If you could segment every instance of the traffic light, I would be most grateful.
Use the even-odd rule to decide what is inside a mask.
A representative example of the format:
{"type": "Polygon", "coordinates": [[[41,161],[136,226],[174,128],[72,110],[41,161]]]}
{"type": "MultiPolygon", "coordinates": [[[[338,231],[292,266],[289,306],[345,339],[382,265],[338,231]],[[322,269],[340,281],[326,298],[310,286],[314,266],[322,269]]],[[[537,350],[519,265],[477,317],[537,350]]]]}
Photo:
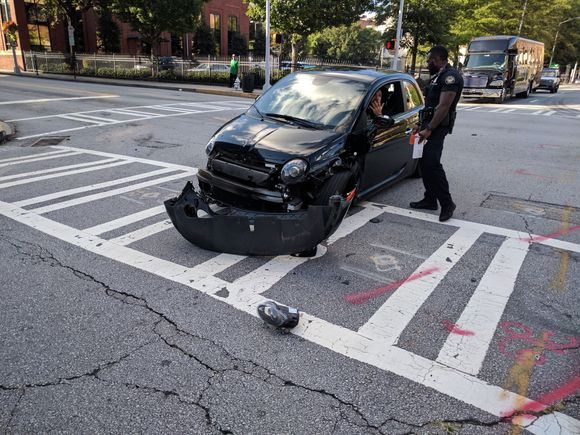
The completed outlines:
{"type": "Polygon", "coordinates": [[[393,39],[386,41],[385,46],[386,49],[390,50],[394,50],[396,46],[396,39],[393,39]]]}

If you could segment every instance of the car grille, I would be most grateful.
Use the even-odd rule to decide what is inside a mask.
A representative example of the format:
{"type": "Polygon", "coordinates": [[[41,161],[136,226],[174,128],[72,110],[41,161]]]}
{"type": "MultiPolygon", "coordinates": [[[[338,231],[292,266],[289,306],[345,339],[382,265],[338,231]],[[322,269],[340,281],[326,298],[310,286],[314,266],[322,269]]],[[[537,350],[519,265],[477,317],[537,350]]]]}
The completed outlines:
{"type": "Polygon", "coordinates": [[[485,88],[487,85],[488,80],[488,76],[486,75],[478,75],[466,74],[463,76],[464,80],[464,87],[469,88],[485,88]]]}
{"type": "Polygon", "coordinates": [[[217,158],[212,161],[212,167],[213,171],[256,185],[260,185],[266,182],[270,177],[270,172],[262,170],[257,170],[247,166],[217,158]]]}
{"type": "Polygon", "coordinates": [[[549,80],[540,80],[540,85],[543,86],[551,86],[551,81],[549,80]]]}

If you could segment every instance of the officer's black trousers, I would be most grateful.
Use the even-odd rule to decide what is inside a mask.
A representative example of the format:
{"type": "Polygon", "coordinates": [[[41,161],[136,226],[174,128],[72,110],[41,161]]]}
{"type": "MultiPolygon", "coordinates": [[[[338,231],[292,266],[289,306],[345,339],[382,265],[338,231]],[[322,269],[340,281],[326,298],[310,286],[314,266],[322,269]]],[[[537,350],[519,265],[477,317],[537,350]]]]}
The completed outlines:
{"type": "Polygon", "coordinates": [[[452,199],[449,190],[449,186],[444,169],[440,161],[443,149],[444,139],[448,132],[448,127],[439,127],[433,131],[426,144],[423,151],[423,155],[419,162],[422,175],[423,182],[425,189],[424,199],[429,202],[434,203],[438,200],[442,208],[452,205],[452,199]]]}

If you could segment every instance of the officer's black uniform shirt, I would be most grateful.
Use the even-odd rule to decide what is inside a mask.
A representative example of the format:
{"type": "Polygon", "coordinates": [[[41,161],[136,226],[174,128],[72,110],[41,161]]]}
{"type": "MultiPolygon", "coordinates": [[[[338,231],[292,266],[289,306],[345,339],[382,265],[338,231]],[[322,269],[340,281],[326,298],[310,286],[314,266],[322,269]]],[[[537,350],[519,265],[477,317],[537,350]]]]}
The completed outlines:
{"type": "Polygon", "coordinates": [[[455,97],[450,108],[450,112],[454,112],[461,95],[464,84],[461,74],[454,68],[451,65],[447,64],[440,72],[431,79],[425,93],[426,101],[425,107],[434,108],[439,104],[440,96],[441,92],[451,91],[456,93],[455,97]]]}

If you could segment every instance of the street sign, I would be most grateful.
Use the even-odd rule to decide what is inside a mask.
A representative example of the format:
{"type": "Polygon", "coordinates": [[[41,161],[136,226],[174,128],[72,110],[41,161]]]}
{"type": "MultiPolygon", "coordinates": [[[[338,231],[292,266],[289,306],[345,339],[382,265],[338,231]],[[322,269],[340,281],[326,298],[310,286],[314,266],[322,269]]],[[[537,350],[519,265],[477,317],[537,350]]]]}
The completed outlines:
{"type": "Polygon", "coordinates": [[[74,34],[75,30],[74,28],[70,23],[68,26],[68,30],[69,44],[71,47],[75,46],[75,41],[74,34]]]}

